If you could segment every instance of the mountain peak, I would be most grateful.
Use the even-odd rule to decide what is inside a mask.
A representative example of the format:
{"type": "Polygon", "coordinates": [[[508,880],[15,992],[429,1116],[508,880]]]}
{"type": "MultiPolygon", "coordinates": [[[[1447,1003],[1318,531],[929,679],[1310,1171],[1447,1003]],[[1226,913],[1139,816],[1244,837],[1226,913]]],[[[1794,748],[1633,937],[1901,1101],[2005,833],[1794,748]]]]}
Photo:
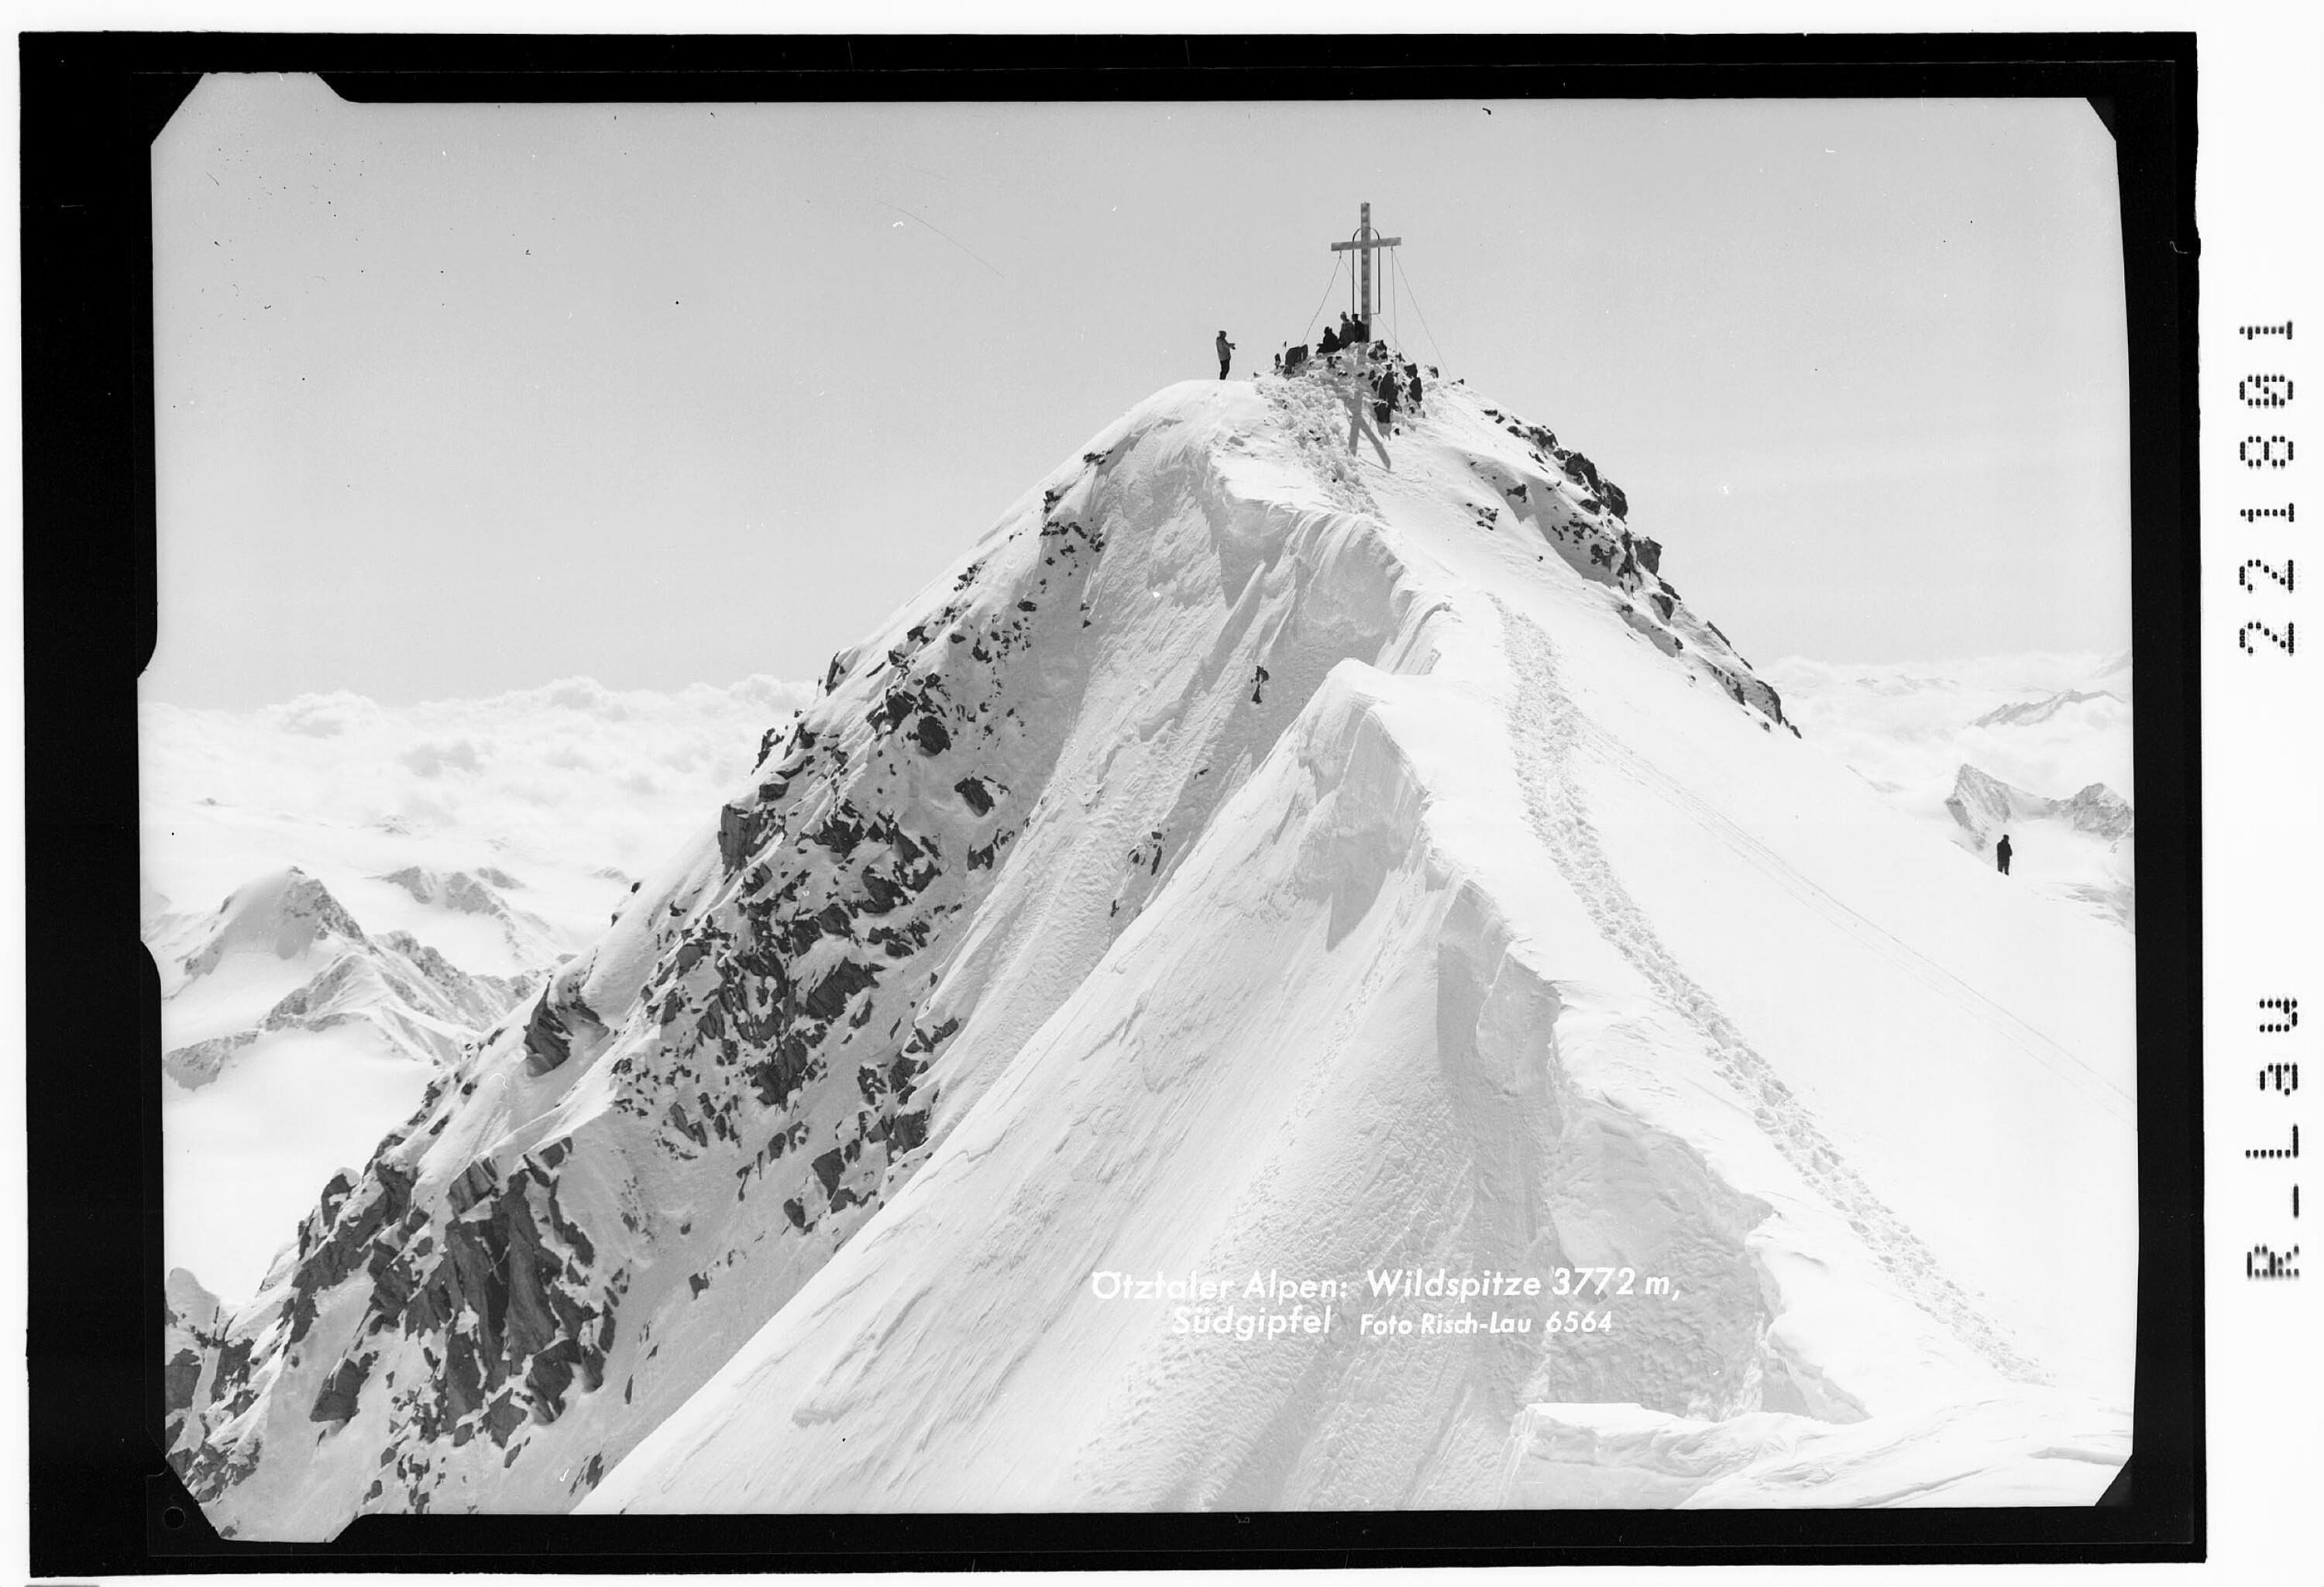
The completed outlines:
{"type": "Polygon", "coordinates": [[[182,969],[189,977],[208,974],[230,955],[244,953],[269,955],[279,959],[294,959],[327,938],[337,937],[355,944],[364,941],[363,930],[321,881],[292,865],[237,888],[222,904],[198,947],[183,958],[182,969]]]}
{"type": "MultiPolygon", "coordinates": [[[[244,1311],[172,1458],[216,1520],[253,1536],[321,1536],[362,1509],[845,1506],[850,1490],[913,1506],[1004,1508],[1084,1505],[1490,1503],[1524,1387],[1540,1400],[1640,1400],[1659,1415],[1736,1416],[1772,1401],[1858,1416],[1927,1391],[1834,1351],[1805,1317],[1909,1333],[1922,1369],[1987,1384],[2046,1375],[2023,1325],[1981,1315],[1951,1270],[1980,1248],[1928,1251],[1884,1197],[1909,1198],[1879,1152],[1849,1158],[1722,1010],[1803,972],[1721,946],[1885,914],[1858,853],[1806,854],[1775,811],[1828,802],[1877,828],[1870,796],[1791,741],[1775,693],[1663,577],[1664,548],[1629,529],[1627,495],[1553,434],[1424,373],[1417,408],[1323,368],[1286,378],[1179,383],[1139,403],[1028,492],[948,572],[828,668],[820,697],[766,737],[752,776],[579,953],[444,1077],[361,1172],[318,1203],[278,1283],[244,1311]],[[1637,1311],[1620,1344],[1446,1369],[1507,1390],[1379,1423],[1372,1464],[1323,1462],[1356,1357],[1277,1373],[1257,1354],[1182,1352],[1152,1317],[1105,1311],[1086,1295],[1092,1269],[1351,1273],[1368,1264],[1616,1261],[1668,1264],[1722,1321],[1710,1344],[1664,1312],[1637,1311]],[[1047,1320],[1039,1335],[977,1330],[979,1282],[1047,1320]],[[771,1409],[740,1429],[706,1385],[730,1362],[771,1409]],[[1172,1426],[1149,1426],[1124,1385],[1171,1384],[1172,1426]],[[1225,1423],[1277,1429],[1282,1449],[1229,1448],[1225,1423]],[[920,1443],[878,1424],[882,1406],[925,1417],[920,1443]],[[997,1476],[966,1452],[1007,1446],[1024,1457],[997,1476]],[[1766,1267],[1776,1249],[1815,1249],[1812,1263],[1766,1267]],[[1778,1208],[1838,1207],[1830,1227],[1778,1208]]],[[[1921,933],[1887,910],[1882,934],[1818,937],[1817,976],[1841,966],[1938,1040],[1982,1013],[1882,959],[1921,933]]],[[[1917,1091],[1916,1072],[1873,1075],[1813,1024],[1778,1031],[1825,1088],[1917,1091]]],[[[1957,885],[1907,858],[1913,886],[1957,885]]]]}

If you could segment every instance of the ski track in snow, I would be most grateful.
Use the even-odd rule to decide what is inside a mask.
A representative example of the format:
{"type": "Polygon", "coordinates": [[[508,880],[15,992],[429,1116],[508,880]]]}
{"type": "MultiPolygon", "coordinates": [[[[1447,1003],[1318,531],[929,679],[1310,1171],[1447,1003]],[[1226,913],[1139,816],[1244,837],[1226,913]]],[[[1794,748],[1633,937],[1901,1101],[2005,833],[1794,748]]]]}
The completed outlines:
{"type": "MultiPolygon", "coordinates": [[[[1493,601],[1503,619],[1516,684],[1509,704],[1509,720],[1527,815],[1536,834],[1600,932],[1669,1006],[1701,1035],[1720,1076],[1752,1103],[1754,1120],[1791,1167],[1847,1219],[1881,1266],[1916,1305],[1944,1323],[2002,1373],[2019,1381],[2047,1385],[2051,1374],[2022,1354],[1825,1138],[1810,1113],[1707,992],[1685,973],[1615,874],[1570,776],[1572,757],[1585,739],[1595,748],[1611,743],[1586,723],[1559,683],[1555,647],[1546,633],[1497,596],[1493,601]]],[[[1813,886],[1751,839],[1772,874],[1783,874],[1795,894],[1813,886]]]]}

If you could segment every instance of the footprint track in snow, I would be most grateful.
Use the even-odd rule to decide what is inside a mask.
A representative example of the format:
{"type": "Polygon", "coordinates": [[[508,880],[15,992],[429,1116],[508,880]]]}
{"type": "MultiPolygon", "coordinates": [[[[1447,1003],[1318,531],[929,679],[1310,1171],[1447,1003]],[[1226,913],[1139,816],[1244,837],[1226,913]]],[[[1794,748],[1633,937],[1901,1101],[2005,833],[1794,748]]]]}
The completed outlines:
{"type": "Polygon", "coordinates": [[[1785,1086],[1707,992],[1687,974],[1615,873],[1570,775],[1572,754],[1591,730],[1559,684],[1555,647],[1538,626],[1497,598],[1516,685],[1508,707],[1520,784],[1532,828],[1600,933],[1646,981],[1662,1001],[1701,1036],[1717,1073],[1753,1106],[1753,1119],[1794,1170],[1847,1220],[1881,1266],[1913,1302],[1942,1323],[2006,1376],[2024,1382],[2047,1383],[2051,1375],[2021,1353],[1821,1132],[1808,1108],[1785,1086]]]}

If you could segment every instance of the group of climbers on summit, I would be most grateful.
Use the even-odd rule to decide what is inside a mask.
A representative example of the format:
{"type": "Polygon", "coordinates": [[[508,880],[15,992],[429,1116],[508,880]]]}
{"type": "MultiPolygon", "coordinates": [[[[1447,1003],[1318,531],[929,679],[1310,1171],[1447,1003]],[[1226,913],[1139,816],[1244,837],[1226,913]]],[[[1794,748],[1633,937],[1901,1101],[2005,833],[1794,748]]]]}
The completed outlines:
{"type": "Polygon", "coordinates": [[[1342,310],[1337,328],[1326,325],[1318,346],[1318,356],[1327,355],[1343,347],[1351,347],[1369,342],[1370,327],[1365,321],[1346,311],[1342,310]]]}
{"type": "MultiPolygon", "coordinates": [[[[1324,359],[1345,350],[1365,348],[1379,365],[1370,380],[1372,412],[1377,422],[1387,425],[1397,410],[1406,407],[1418,411],[1425,392],[1420,367],[1416,362],[1397,360],[1384,342],[1370,342],[1370,325],[1348,311],[1341,312],[1337,326],[1327,325],[1314,353],[1315,359],[1324,359]]],[[[1286,346],[1275,355],[1271,372],[1277,375],[1292,374],[1305,367],[1311,358],[1308,346],[1286,346]]],[[[1213,340],[1220,381],[1229,377],[1232,355],[1237,346],[1222,328],[1213,340]]]]}
{"type": "MultiPolygon", "coordinates": [[[[1273,360],[1271,374],[1279,378],[1298,374],[1318,362],[1346,381],[1342,392],[1349,411],[1349,447],[1353,450],[1360,438],[1369,438],[1385,466],[1391,466],[1386,447],[1370,426],[1395,434],[1395,419],[1399,411],[1419,411],[1425,392],[1420,365],[1404,359],[1384,341],[1371,340],[1371,323],[1350,311],[1342,311],[1336,326],[1326,325],[1312,359],[1307,345],[1284,346],[1273,360]]],[[[1222,328],[1216,333],[1214,343],[1220,381],[1229,378],[1235,345],[1222,328]]]]}

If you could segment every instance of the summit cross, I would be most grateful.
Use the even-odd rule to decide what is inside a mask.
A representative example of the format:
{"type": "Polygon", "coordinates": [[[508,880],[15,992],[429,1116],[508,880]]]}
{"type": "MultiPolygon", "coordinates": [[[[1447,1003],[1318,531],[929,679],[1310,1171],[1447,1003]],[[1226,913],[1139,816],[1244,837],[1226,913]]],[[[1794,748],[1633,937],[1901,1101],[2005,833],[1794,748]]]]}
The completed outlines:
{"type": "Polygon", "coordinates": [[[1376,250],[1400,245],[1400,237],[1381,237],[1372,227],[1369,200],[1360,204],[1359,229],[1351,239],[1329,245],[1333,252],[1356,251],[1359,256],[1360,272],[1351,272],[1351,311],[1369,327],[1373,322],[1372,256],[1376,250]]]}

